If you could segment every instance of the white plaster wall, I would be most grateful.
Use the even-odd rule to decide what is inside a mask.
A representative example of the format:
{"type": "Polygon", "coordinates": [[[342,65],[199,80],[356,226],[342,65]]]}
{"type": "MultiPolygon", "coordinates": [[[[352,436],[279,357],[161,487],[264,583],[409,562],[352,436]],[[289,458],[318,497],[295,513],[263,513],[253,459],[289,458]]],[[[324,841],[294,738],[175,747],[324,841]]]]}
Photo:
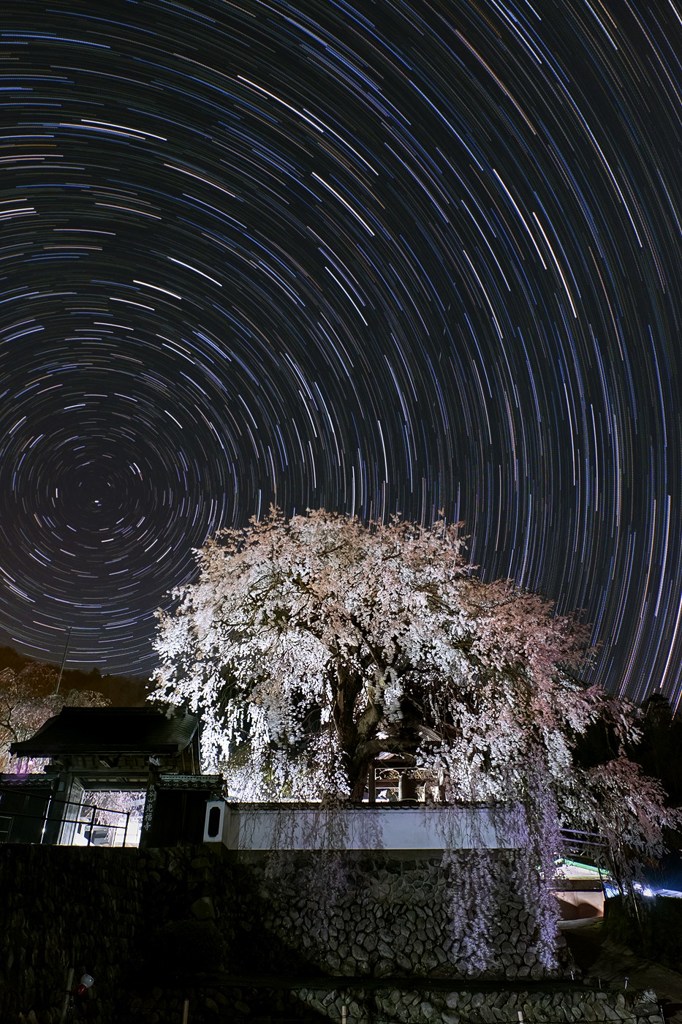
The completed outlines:
{"type": "MultiPolygon", "coordinates": [[[[222,804],[221,809],[221,827],[215,836],[204,835],[204,841],[222,842],[228,849],[248,851],[336,849],[366,851],[378,849],[412,851],[440,851],[444,849],[513,848],[516,844],[505,827],[503,809],[491,807],[373,806],[327,810],[315,808],[266,807],[222,804]]],[[[211,802],[208,809],[217,806],[219,802],[211,802]]]]}

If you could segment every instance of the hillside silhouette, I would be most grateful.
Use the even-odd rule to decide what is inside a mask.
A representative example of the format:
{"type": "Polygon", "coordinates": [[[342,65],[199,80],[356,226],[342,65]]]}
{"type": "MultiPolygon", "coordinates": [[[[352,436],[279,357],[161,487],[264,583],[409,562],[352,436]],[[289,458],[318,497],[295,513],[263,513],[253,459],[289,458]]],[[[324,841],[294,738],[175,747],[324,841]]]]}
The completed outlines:
{"type": "MultiPolygon", "coordinates": [[[[113,706],[143,706],[150,688],[150,681],[142,677],[102,674],[97,667],[87,672],[65,667],[62,676],[60,688],[65,694],[72,690],[83,691],[93,691],[100,693],[110,701],[113,706]]],[[[51,680],[55,673],[59,674],[59,665],[51,662],[41,662],[21,654],[7,646],[0,646],[0,673],[5,669],[10,669],[17,674],[35,665],[36,671],[36,681],[40,674],[51,680]]]]}

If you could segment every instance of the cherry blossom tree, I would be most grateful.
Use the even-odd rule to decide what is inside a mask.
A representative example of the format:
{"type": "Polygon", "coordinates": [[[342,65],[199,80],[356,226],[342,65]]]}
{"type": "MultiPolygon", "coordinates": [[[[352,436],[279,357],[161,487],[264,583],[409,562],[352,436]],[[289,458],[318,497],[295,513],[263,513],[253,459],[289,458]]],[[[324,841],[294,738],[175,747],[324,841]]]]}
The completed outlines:
{"type": "Polygon", "coordinates": [[[482,583],[463,560],[460,527],[439,520],[428,528],[401,521],[365,526],[359,520],[317,511],[287,519],[274,508],[267,518],[242,530],[224,530],[198,553],[199,580],[176,593],[176,609],[161,616],[156,646],[161,660],[153,698],[201,712],[204,724],[203,746],[206,762],[227,772],[235,795],[261,799],[333,795],[362,800],[369,763],[382,752],[412,755],[417,765],[440,777],[442,791],[449,800],[524,800],[535,790],[549,790],[562,807],[591,781],[573,763],[574,742],[599,720],[610,721],[621,748],[638,737],[633,708],[575,680],[586,659],[587,631],[572,618],[556,615],[549,603],[506,582],[482,583]]]}
{"type": "Polygon", "coordinates": [[[318,512],[286,522],[277,510],[266,520],[243,531],[225,531],[199,554],[201,579],[183,592],[177,613],[162,618],[158,647],[162,662],[157,696],[201,710],[205,721],[204,748],[213,764],[222,759],[234,766],[243,761],[243,785],[248,771],[264,791],[279,787],[322,793],[330,789],[361,798],[369,762],[378,752],[414,750],[418,737],[411,725],[418,709],[411,707],[410,693],[420,677],[424,683],[460,663],[461,609],[442,600],[442,587],[458,588],[465,577],[456,527],[418,531],[404,523],[367,530],[359,522],[318,512]]]}
{"type": "MultiPolygon", "coordinates": [[[[199,579],[175,593],[175,610],[161,614],[156,647],[161,660],[152,699],[200,712],[203,722],[202,748],[207,768],[223,770],[233,798],[247,800],[363,800],[370,763],[381,754],[398,754],[409,760],[429,791],[446,804],[493,801],[508,807],[508,830],[516,835],[518,884],[536,918],[539,956],[550,966],[555,952],[557,905],[549,894],[564,826],[600,832],[621,872],[629,851],[648,856],[660,852],[665,825],[673,823],[661,789],[630,761],[626,751],[639,737],[636,709],[578,681],[587,656],[587,630],[573,618],[557,615],[549,603],[506,582],[483,583],[463,560],[460,527],[439,519],[430,528],[397,520],[368,524],[320,510],[288,520],[275,508],[263,521],[252,521],[246,530],[224,530],[198,553],[199,579]],[[598,724],[612,735],[616,753],[607,763],[585,769],[575,760],[576,743],[598,724]]],[[[475,875],[453,870],[453,927],[469,937],[472,968],[480,969],[489,955],[483,927],[471,930],[471,901],[462,889],[475,875]]],[[[469,857],[477,871],[495,872],[494,860],[480,850],[469,857]]],[[[494,913],[480,903],[485,886],[475,885],[480,921],[494,913]]]]}
{"type": "MultiPolygon", "coordinates": [[[[12,743],[28,739],[51,717],[57,714],[63,706],[77,706],[92,707],[105,706],[110,703],[103,695],[92,691],[71,690],[66,693],[55,692],[58,680],[58,671],[51,666],[38,663],[29,663],[17,673],[11,667],[0,670],[0,771],[6,772],[16,770],[16,759],[10,755],[9,748],[12,743]]],[[[30,763],[27,767],[30,771],[37,766],[30,763]]]]}

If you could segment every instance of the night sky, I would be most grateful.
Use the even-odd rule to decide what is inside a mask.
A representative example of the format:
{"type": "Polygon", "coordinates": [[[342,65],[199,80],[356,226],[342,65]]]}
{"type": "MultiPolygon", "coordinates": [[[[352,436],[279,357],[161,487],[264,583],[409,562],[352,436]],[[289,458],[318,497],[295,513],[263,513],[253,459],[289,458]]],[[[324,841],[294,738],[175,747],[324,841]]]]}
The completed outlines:
{"type": "Polygon", "coordinates": [[[658,688],[677,703],[682,690],[681,520],[682,454],[680,243],[680,17],[673,0],[627,3],[584,0],[360,0],[128,2],[2,0],[0,30],[0,640],[36,658],[59,660],[72,628],[68,664],[116,672],[150,672],[155,609],[194,572],[193,550],[221,526],[241,525],[276,501],[287,513],[320,506],[365,517],[402,516],[427,522],[439,511],[466,524],[470,557],[486,578],[508,577],[555,600],[561,612],[581,608],[600,647],[588,678],[638,700],[658,688]]]}

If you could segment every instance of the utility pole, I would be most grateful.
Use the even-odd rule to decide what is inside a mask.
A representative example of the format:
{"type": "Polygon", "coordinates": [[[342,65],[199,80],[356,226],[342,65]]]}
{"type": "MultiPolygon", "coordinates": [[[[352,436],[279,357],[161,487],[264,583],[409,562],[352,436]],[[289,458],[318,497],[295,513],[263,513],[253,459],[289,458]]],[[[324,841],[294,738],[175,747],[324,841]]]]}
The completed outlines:
{"type": "Polygon", "coordinates": [[[69,627],[67,633],[63,655],[60,668],[58,680],[55,692],[55,695],[59,693],[63,672],[67,656],[72,628],[74,627],[69,627]]]}

